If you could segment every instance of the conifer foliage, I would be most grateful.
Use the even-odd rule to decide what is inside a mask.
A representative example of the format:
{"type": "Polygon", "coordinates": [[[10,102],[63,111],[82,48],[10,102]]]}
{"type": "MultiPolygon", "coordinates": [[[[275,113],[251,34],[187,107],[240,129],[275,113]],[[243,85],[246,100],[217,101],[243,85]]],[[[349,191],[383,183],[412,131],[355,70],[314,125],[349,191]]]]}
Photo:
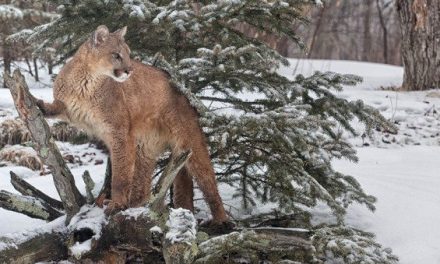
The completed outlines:
{"type": "MultiPolygon", "coordinates": [[[[321,5],[320,0],[227,0],[211,1],[161,0],[157,1],[139,0],[61,0],[56,2],[61,15],[58,19],[20,35],[30,41],[49,43],[56,41],[63,43],[60,54],[65,57],[71,55],[80,44],[88,38],[98,25],[105,24],[112,30],[128,25],[126,40],[135,56],[147,63],[153,64],[169,72],[174,83],[200,112],[200,120],[208,139],[213,163],[216,168],[219,181],[235,187],[235,196],[241,199],[243,207],[251,208],[258,203],[273,202],[284,213],[297,213],[316,206],[319,201],[327,204],[341,224],[347,207],[353,202],[362,203],[373,211],[375,198],[365,193],[354,177],[339,173],[332,168],[331,159],[342,158],[357,161],[355,150],[344,138],[345,133],[357,134],[350,121],[356,119],[363,123],[367,134],[377,128],[391,130],[395,129],[377,111],[359,101],[349,101],[338,97],[335,93],[347,85],[355,85],[361,81],[359,77],[328,72],[317,72],[308,77],[298,75],[287,78],[276,72],[281,65],[288,65],[288,61],[263,42],[241,28],[251,28],[255,31],[278,36],[286,36],[303,46],[291,25],[299,23],[307,23],[303,11],[310,5],[321,5]]],[[[321,229],[319,241],[331,241],[332,233],[321,229]]],[[[391,263],[396,259],[384,257],[382,263],[391,263]]],[[[376,249],[381,254],[387,255],[387,252],[376,249]]]]}

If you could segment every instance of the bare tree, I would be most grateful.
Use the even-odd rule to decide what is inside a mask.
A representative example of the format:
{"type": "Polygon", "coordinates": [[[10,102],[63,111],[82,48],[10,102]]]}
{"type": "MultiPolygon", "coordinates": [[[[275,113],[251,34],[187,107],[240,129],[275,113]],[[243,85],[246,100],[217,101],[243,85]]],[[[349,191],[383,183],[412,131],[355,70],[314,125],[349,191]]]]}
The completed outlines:
{"type": "Polygon", "coordinates": [[[371,41],[372,37],[371,30],[371,23],[372,7],[373,1],[371,0],[366,0],[366,8],[364,18],[364,32],[363,45],[363,49],[362,60],[367,61],[369,57],[369,55],[371,51],[371,41]]]}

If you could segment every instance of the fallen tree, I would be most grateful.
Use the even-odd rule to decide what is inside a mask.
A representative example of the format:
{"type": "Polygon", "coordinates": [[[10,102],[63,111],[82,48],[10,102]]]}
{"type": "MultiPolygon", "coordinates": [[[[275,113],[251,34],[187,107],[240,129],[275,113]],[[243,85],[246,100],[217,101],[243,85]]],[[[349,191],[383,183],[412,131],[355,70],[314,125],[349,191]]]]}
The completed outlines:
{"type": "MultiPolygon", "coordinates": [[[[51,198],[11,172],[11,181],[15,189],[23,195],[13,194],[2,191],[0,197],[0,206],[6,209],[22,213],[35,218],[51,221],[37,230],[11,234],[0,238],[0,263],[34,263],[40,261],[54,261],[68,259],[75,262],[135,263],[218,263],[223,260],[234,263],[267,261],[269,263],[291,263],[295,261],[302,263],[313,263],[317,259],[313,256],[314,248],[310,240],[310,234],[308,230],[275,231],[271,229],[258,228],[254,230],[239,230],[222,236],[211,238],[205,233],[196,231],[197,223],[192,213],[184,209],[167,209],[164,205],[165,196],[178,172],[190,157],[191,151],[189,150],[172,157],[163,171],[154,190],[150,203],[144,207],[128,209],[109,216],[105,214],[103,209],[93,205],[94,198],[91,190],[94,184],[87,172],[83,176],[86,186],[87,198],[82,195],[76,187],[72,174],[66,165],[52,137],[48,126],[36,104],[21,73],[17,69],[12,76],[5,75],[5,80],[13,96],[15,104],[20,116],[29,130],[37,152],[45,164],[49,166],[61,201],[51,198]]],[[[108,165],[103,188],[97,199],[109,198],[110,194],[111,171],[108,165]]]]}

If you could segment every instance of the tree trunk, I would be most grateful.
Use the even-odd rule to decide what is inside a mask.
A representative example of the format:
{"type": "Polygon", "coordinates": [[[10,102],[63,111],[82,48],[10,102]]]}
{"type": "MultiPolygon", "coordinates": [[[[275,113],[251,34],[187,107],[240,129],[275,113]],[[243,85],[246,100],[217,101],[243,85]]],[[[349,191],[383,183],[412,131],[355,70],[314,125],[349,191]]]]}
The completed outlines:
{"type": "Polygon", "coordinates": [[[310,42],[309,49],[307,57],[310,58],[312,57],[313,50],[317,39],[319,35],[319,32],[323,22],[325,13],[327,7],[325,6],[323,6],[320,11],[319,15],[318,16],[318,20],[316,24],[316,26],[312,35],[311,41],[310,42]]]}
{"type": "Polygon", "coordinates": [[[51,57],[48,61],[48,74],[51,75],[53,74],[53,61],[51,57]]]}
{"type": "Polygon", "coordinates": [[[371,42],[372,37],[371,30],[371,21],[372,5],[373,1],[371,0],[366,0],[366,8],[364,18],[364,30],[363,43],[363,47],[362,60],[364,61],[368,61],[371,53],[371,48],[372,40],[371,42]]]}
{"type": "Polygon", "coordinates": [[[376,0],[376,5],[378,13],[380,25],[382,29],[383,35],[383,57],[385,64],[388,64],[389,63],[388,54],[388,30],[386,22],[384,16],[382,8],[380,4],[380,0],[376,0]]]}
{"type": "Polygon", "coordinates": [[[397,7],[401,24],[402,42],[402,57],[405,71],[404,75],[404,79],[402,87],[405,90],[423,90],[435,88],[440,88],[440,18],[440,0],[397,0],[397,7]]]}
{"type": "Polygon", "coordinates": [[[34,77],[36,82],[40,81],[39,80],[38,65],[37,58],[33,58],[34,72],[35,73],[34,77]]]}
{"type": "MultiPolygon", "coordinates": [[[[5,40],[2,48],[3,50],[3,54],[4,70],[3,75],[9,74],[11,71],[11,63],[12,61],[11,48],[10,46],[5,40]]],[[[3,79],[3,87],[6,87],[6,81],[7,80],[3,79]]]]}

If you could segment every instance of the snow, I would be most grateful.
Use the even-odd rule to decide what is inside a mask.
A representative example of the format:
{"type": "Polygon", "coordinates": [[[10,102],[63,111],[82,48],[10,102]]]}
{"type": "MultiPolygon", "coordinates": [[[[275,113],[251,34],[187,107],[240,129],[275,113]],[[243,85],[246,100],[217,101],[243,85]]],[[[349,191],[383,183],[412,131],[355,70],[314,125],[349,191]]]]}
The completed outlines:
{"type": "Polygon", "coordinates": [[[168,220],[166,223],[166,225],[169,229],[165,236],[165,238],[171,242],[171,244],[182,242],[189,244],[196,239],[196,221],[194,216],[191,211],[181,208],[176,209],[171,209],[168,220]]]}
{"type": "Polygon", "coordinates": [[[69,248],[70,252],[78,259],[85,253],[91,250],[92,240],[97,240],[100,238],[102,229],[108,222],[103,209],[98,207],[93,207],[89,205],[86,205],[81,208],[79,213],[73,217],[70,223],[67,228],[71,232],[75,230],[78,231],[84,229],[88,229],[92,231],[94,235],[89,239],[85,241],[81,242],[77,242],[69,248]]]}
{"type": "Polygon", "coordinates": [[[253,230],[260,230],[258,229],[267,230],[281,230],[295,232],[306,232],[304,233],[310,232],[310,230],[302,228],[294,228],[276,227],[254,227],[250,229],[253,230]]]}
{"type": "Polygon", "coordinates": [[[402,263],[440,263],[440,230],[437,226],[440,221],[440,196],[439,192],[440,180],[438,176],[439,166],[440,148],[436,146],[408,146],[404,148],[387,149],[374,147],[358,148],[358,154],[361,161],[357,164],[350,163],[343,161],[334,162],[335,168],[344,173],[354,174],[366,191],[379,198],[376,204],[377,211],[373,213],[360,206],[350,207],[346,223],[375,233],[379,242],[393,249],[393,253],[399,256],[402,263]]]}
{"type": "MultiPolygon", "coordinates": [[[[333,164],[337,170],[354,176],[362,185],[366,192],[378,197],[374,214],[362,206],[354,205],[349,208],[346,220],[349,225],[375,233],[378,241],[385,247],[391,247],[394,254],[398,255],[402,264],[412,264],[416,263],[433,264],[440,263],[440,229],[437,225],[440,221],[440,178],[438,174],[440,151],[440,114],[437,108],[440,104],[440,91],[434,90],[419,92],[396,92],[392,88],[401,86],[403,75],[403,68],[380,64],[349,61],[311,60],[289,59],[291,66],[279,68],[279,72],[288,77],[293,78],[295,72],[309,75],[316,71],[332,71],[363,76],[364,82],[355,87],[345,87],[344,91],[337,92],[339,96],[351,100],[361,99],[381,111],[383,115],[395,121],[400,130],[397,135],[375,133],[372,140],[359,137],[349,137],[350,142],[355,146],[360,160],[357,164],[342,160],[334,160],[333,164]]],[[[90,145],[74,145],[56,142],[63,153],[81,157],[86,153],[95,152],[94,160],[83,159],[83,164],[69,164],[79,190],[85,194],[84,184],[80,175],[87,169],[96,183],[94,194],[98,193],[103,182],[107,156],[90,145]],[[102,159],[104,163],[95,166],[95,159],[102,159]]],[[[58,198],[51,176],[39,176],[38,172],[19,166],[0,167],[0,189],[16,193],[9,181],[9,171],[13,171],[33,185],[55,198],[58,198]]],[[[44,222],[0,209],[0,235],[14,232],[24,232],[31,235],[38,231],[44,222]]],[[[175,242],[195,238],[195,220],[192,215],[178,209],[173,211],[168,224],[170,229],[165,236],[175,242]],[[181,230],[189,230],[184,234],[181,230]]],[[[227,209],[235,218],[244,218],[254,214],[268,212],[276,208],[273,203],[259,204],[247,210],[242,210],[240,200],[232,198],[233,187],[220,183],[220,192],[227,209]]],[[[43,84],[34,82],[31,76],[26,76],[32,92],[37,98],[52,101],[52,90],[47,88],[51,77],[42,73],[43,84]]],[[[0,89],[0,122],[17,116],[8,89],[0,89]]],[[[205,219],[210,217],[209,211],[203,200],[201,193],[196,191],[196,206],[200,210],[195,217],[205,219]]],[[[321,206],[317,206],[313,211],[315,223],[332,220],[327,211],[321,206]]],[[[136,217],[143,213],[143,208],[134,208],[126,211],[127,216],[136,217]]],[[[79,254],[88,248],[88,242],[73,246],[73,250],[79,254]]],[[[243,93],[251,99],[261,95],[243,93]]],[[[164,19],[166,12],[161,12],[156,19],[164,19]]],[[[226,144],[228,135],[224,135],[221,140],[226,144]]],[[[362,126],[355,126],[362,133],[362,126]]],[[[16,235],[26,237],[22,233],[16,235]]]]}
{"type": "Polygon", "coordinates": [[[11,5],[0,5],[0,18],[3,20],[19,20],[23,19],[23,12],[19,9],[11,5]]]}
{"type": "Polygon", "coordinates": [[[152,233],[158,233],[162,234],[163,232],[162,230],[159,226],[155,225],[157,226],[153,226],[152,229],[151,227],[149,231],[152,233]]]}
{"type": "Polygon", "coordinates": [[[80,230],[86,228],[92,230],[94,234],[93,238],[99,238],[101,233],[102,226],[106,224],[107,220],[104,213],[104,209],[88,205],[86,205],[81,208],[79,213],[72,218],[68,226],[69,230],[80,230]]]}
{"type": "Polygon", "coordinates": [[[76,242],[73,246],[72,245],[69,249],[71,253],[76,259],[80,259],[82,255],[90,251],[91,250],[92,242],[92,238],[81,243],[80,242],[76,242]]]}
{"type": "Polygon", "coordinates": [[[136,208],[128,208],[120,213],[128,218],[133,218],[136,220],[139,216],[143,215],[147,215],[149,211],[148,208],[144,207],[140,207],[136,208]]]}

